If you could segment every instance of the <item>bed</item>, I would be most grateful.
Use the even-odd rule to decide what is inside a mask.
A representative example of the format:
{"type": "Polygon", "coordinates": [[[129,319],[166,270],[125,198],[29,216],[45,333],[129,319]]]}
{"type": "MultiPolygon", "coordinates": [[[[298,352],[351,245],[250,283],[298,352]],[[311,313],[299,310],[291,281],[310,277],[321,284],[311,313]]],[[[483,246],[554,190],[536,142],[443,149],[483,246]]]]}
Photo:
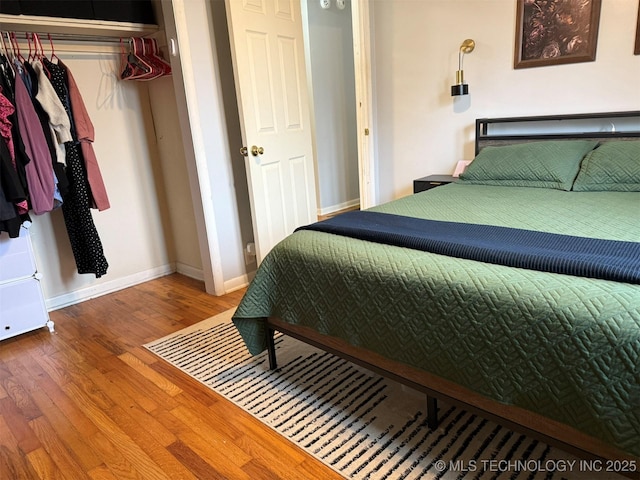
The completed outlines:
{"type": "Polygon", "coordinates": [[[272,367],[277,366],[272,335],[276,330],[346,358],[426,393],[430,425],[437,425],[437,399],[460,406],[582,457],[618,461],[618,472],[638,479],[640,442],[640,111],[476,120],[476,158],[458,181],[333,220],[300,229],[278,244],[264,259],[232,319],[252,355],[268,350],[272,367]],[[561,243],[559,250],[583,241],[593,250],[581,251],[575,268],[575,252],[546,264],[521,245],[529,243],[529,235],[542,242],[561,243]],[[469,246],[450,248],[460,240],[448,232],[456,229],[489,230],[479,243],[486,247],[478,258],[469,246]],[[567,132],[591,121],[606,121],[606,130],[567,132]],[[441,237],[415,240],[407,231],[433,229],[441,237]],[[503,259],[503,250],[514,247],[523,264],[503,259]],[[389,219],[386,236],[380,241],[376,225],[389,219]],[[397,243],[396,237],[411,237],[408,243],[397,243]]]}

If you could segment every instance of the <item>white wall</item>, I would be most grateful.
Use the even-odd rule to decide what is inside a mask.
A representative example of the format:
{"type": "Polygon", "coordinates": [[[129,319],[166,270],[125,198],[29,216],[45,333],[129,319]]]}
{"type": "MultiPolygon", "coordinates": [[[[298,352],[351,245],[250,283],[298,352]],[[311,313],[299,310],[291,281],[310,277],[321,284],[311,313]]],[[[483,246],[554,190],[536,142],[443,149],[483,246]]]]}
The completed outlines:
{"type": "Polygon", "coordinates": [[[31,215],[34,221],[31,231],[39,270],[43,273],[43,287],[49,308],[55,308],[168,273],[175,268],[175,250],[167,199],[164,193],[163,176],[156,144],[147,85],[139,82],[119,81],[120,61],[118,54],[74,54],[58,52],[59,56],[71,70],[80,90],[96,132],[94,147],[112,207],[102,212],[91,210],[109,266],[107,274],[100,279],[88,274],[78,275],[61,210],[39,216],[31,215]]]}
{"type": "Polygon", "coordinates": [[[327,214],[359,203],[358,160],[356,129],[356,111],[352,22],[351,17],[351,2],[347,0],[344,10],[338,9],[334,1],[329,9],[322,9],[318,0],[307,0],[308,36],[308,43],[315,129],[315,143],[319,200],[318,205],[321,214],[327,214]]]}
{"type": "Polygon", "coordinates": [[[187,168],[181,132],[178,126],[178,110],[174,94],[173,77],[169,76],[159,78],[147,84],[159,159],[162,174],[160,194],[166,207],[170,219],[168,240],[173,247],[175,262],[177,271],[198,279],[203,279],[203,270],[201,254],[198,241],[196,222],[190,190],[187,168]]]}
{"type": "Polygon", "coordinates": [[[452,172],[458,159],[473,159],[475,118],[490,117],[640,110],[640,56],[633,55],[638,7],[636,0],[606,0],[602,2],[596,61],[592,62],[513,70],[516,13],[516,1],[510,0],[373,0],[376,114],[376,136],[380,203],[412,193],[412,180],[429,174],[452,172]],[[464,59],[465,79],[471,88],[469,97],[452,99],[449,88],[455,81],[459,45],[466,37],[476,40],[476,49],[464,59]]]}

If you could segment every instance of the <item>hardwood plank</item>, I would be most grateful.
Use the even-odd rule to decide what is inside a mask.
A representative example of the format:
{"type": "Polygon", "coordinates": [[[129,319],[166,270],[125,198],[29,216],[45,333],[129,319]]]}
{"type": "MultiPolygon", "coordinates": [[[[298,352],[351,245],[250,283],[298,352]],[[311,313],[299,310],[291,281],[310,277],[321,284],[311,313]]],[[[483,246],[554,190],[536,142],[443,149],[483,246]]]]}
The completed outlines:
{"type": "MultiPolygon", "coordinates": [[[[95,451],[104,459],[106,468],[116,479],[131,480],[140,480],[145,478],[143,474],[136,469],[125,457],[119,449],[102,433],[99,432],[94,435],[87,438],[88,442],[95,451]]],[[[101,473],[105,469],[100,469],[101,473]]]]}
{"type": "Polygon", "coordinates": [[[33,467],[37,476],[32,478],[37,478],[51,480],[73,480],[73,477],[69,477],[65,476],[53,461],[45,450],[41,447],[27,454],[27,458],[29,462],[33,467]]]}
{"type": "MultiPolygon", "coordinates": [[[[153,390],[149,391],[145,389],[137,382],[132,381],[130,378],[123,377],[121,372],[116,369],[104,373],[105,378],[129,397],[133,399],[145,412],[153,412],[160,408],[164,399],[157,396],[153,390]]],[[[118,364],[122,365],[122,363],[116,356],[113,360],[117,360],[118,364]]]]}
{"type": "Polygon", "coordinates": [[[118,480],[111,472],[107,466],[103,465],[100,465],[88,471],[88,476],[93,480],[118,480]]]}
{"type": "Polygon", "coordinates": [[[12,374],[2,359],[0,359],[0,386],[2,383],[2,381],[11,376],[12,376],[12,374]]]}
{"type": "MultiPolygon", "coordinates": [[[[0,415],[2,415],[11,432],[12,436],[16,441],[20,451],[28,453],[41,447],[39,440],[33,433],[28,424],[32,418],[26,419],[11,398],[8,397],[0,400],[0,415]]],[[[4,439],[0,439],[0,443],[4,444],[4,439]]]]}
{"type": "Polygon", "coordinates": [[[179,435],[180,440],[191,450],[208,464],[216,473],[210,478],[223,478],[237,480],[252,480],[241,468],[243,464],[239,465],[237,463],[228,461],[224,450],[220,450],[212,446],[208,439],[203,438],[192,430],[189,430],[179,435]]]}
{"type": "MultiPolygon", "coordinates": [[[[158,440],[155,436],[149,434],[129,413],[125,411],[119,406],[112,408],[108,413],[109,416],[118,426],[135,444],[140,446],[140,448],[159,468],[166,477],[170,479],[181,478],[193,478],[189,470],[182,465],[158,440]]],[[[153,471],[145,472],[145,474],[152,474],[153,471]]],[[[155,475],[151,475],[156,479],[155,475]]]]}
{"type": "Polygon", "coordinates": [[[181,406],[172,410],[171,413],[180,420],[193,432],[206,439],[211,449],[214,451],[213,458],[225,459],[237,466],[242,466],[252,458],[234,443],[231,438],[215,428],[212,429],[212,423],[209,417],[205,417],[186,407],[181,406]]]}
{"type": "Polygon", "coordinates": [[[134,397],[136,401],[140,403],[146,411],[151,412],[158,408],[173,408],[178,405],[173,396],[169,395],[163,390],[143,376],[128,367],[116,357],[113,358],[118,361],[123,365],[122,370],[110,370],[104,375],[115,384],[134,397]]]}
{"type": "Polygon", "coordinates": [[[2,414],[0,414],[0,479],[20,479],[35,478],[36,476],[32,466],[27,461],[27,459],[18,446],[18,443],[9,426],[6,422],[2,414]]]}
{"type": "Polygon", "coordinates": [[[48,377],[40,380],[39,386],[41,389],[51,401],[52,407],[60,411],[81,437],[85,438],[93,435],[99,431],[96,425],[91,421],[80,407],[69,395],[67,391],[48,377]]]}
{"type": "Polygon", "coordinates": [[[259,478],[262,480],[279,480],[285,478],[297,478],[292,476],[283,477],[274,472],[269,465],[260,459],[255,458],[243,465],[242,469],[249,477],[254,479],[259,478]]]}
{"type": "MultiPolygon", "coordinates": [[[[24,417],[29,420],[37,417],[42,414],[33,401],[28,391],[30,379],[28,381],[24,382],[19,381],[16,377],[10,377],[3,382],[3,386],[6,390],[8,394],[8,398],[3,399],[8,403],[10,400],[18,410],[19,409],[24,417]]],[[[14,368],[17,368],[16,372],[19,372],[19,367],[15,366],[14,368]]]]}
{"type": "MultiPolygon", "coordinates": [[[[215,403],[208,406],[203,404],[192,397],[187,395],[181,395],[178,399],[183,407],[196,416],[202,419],[205,428],[211,428],[218,434],[222,435],[226,439],[230,439],[235,443],[244,433],[242,424],[237,421],[237,407],[227,400],[212,392],[218,399],[215,403]]],[[[183,409],[176,409],[180,413],[183,409]]],[[[177,415],[173,415],[179,418],[181,418],[177,415]]]]}
{"type": "MultiPolygon", "coordinates": [[[[42,410],[44,416],[57,436],[64,445],[59,448],[60,455],[70,454],[81,466],[83,471],[91,470],[103,462],[88,445],[80,434],[74,427],[66,416],[44,391],[33,392],[34,400],[42,410]]],[[[40,420],[37,419],[29,423],[42,443],[44,438],[38,434],[38,430],[32,422],[40,420]]],[[[46,441],[44,445],[48,449],[46,441]]]]}
{"type": "Polygon", "coordinates": [[[77,402],[97,426],[105,436],[112,440],[117,450],[119,450],[129,463],[134,467],[136,471],[144,473],[155,478],[164,480],[169,478],[162,471],[158,465],[150,458],[143,448],[147,443],[140,445],[131,439],[131,438],[109,415],[109,411],[102,410],[99,405],[93,403],[92,400],[84,391],[74,384],[69,386],[72,393],[77,402]]]}
{"type": "Polygon", "coordinates": [[[189,447],[180,441],[178,441],[168,447],[168,449],[174,456],[178,460],[185,465],[189,465],[191,471],[195,478],[200,479],[221,479],[225,478],[223,475],[189,447]]]}
{"type": "Polygon", "coordinates": [[[117,356],[119,359],[155,385],[169,395],[173,397],[183,392],[182,390],[174,384],[169,381],[163,376],[159,374],[148,366],[134,355],[129,353],[125,353],[117,356]]]}
{"type": "MultiPolygon", "coordinates": [[[[57,433],[49,422],[45,417],[39,417],[28,423],[42,444],[43,448],[36,450],[37,454],[33,457],[29,456],[29,460],[34,466],[38,470],[37,466],[33,462],[32,458],[37,458],[44,461],[41,463],[49,466],[48,461],[44,462],[45,458],[41,451],[46,451],[46,459],[50,459],[59,471],[64,473],[64,477],[76,480],[80,480],[88,478],[85,472],[85,468],[78,463],[72,454],[63,443],[57,433]]],[[[41,478],[50,478],[50,477],[41,475],[41,478]]]]}
{"type": "Polygon", "coordinates": [[[112,382],[101,373],[96,370],[91,376],[92,380],[111,397],[117,405],[127,411],[135,420],[140,430],[154,438],[162,445],[166,447],[177,440],[176,436],[159,422],[112,382]]]}

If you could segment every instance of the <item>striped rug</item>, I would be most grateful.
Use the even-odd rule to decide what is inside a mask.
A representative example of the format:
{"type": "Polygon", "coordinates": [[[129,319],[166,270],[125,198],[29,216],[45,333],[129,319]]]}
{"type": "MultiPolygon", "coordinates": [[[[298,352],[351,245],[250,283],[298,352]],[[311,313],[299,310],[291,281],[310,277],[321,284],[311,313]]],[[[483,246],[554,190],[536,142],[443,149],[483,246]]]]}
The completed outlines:
{"type": "Polygon", "coordinates": [[[146,345],[149,350],[225,397],[347,478],[356,479],[578,479],[612,478],[594,473],[597,468],[559,450],[454,407],[439,404],[440,427],[432,432],[426,425],[425,398],[422,394],[289,337],[276,336],[278,369],[270,372],[266,352],[252,358],[230,320],[233,310],[224,313],[146,345]]]}

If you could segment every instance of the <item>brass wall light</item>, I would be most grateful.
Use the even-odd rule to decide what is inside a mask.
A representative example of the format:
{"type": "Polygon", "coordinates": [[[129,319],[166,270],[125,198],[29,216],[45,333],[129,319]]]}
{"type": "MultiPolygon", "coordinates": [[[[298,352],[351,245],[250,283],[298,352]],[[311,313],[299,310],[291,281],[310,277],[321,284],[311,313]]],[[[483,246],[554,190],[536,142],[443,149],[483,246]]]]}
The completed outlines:
{"type": "Polygon", "coordinates": [[[456,72],[456,84],[451,86],[451,96],[468,95],[468,85],[464,83],[463,62],[463,58],[465,54],[469,54],[474,50],[475,46],[474,40],[470,39],[465,39],[460,46],[459,51],[459,68],[456,72]]]}

